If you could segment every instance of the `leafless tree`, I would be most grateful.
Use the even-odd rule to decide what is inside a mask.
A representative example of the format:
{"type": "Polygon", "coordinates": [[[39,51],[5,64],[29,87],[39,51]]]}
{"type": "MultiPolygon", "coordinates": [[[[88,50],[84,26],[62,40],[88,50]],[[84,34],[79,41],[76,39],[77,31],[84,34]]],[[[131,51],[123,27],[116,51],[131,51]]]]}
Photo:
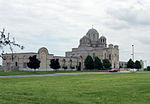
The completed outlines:
{"type": "MultiPolygon", "coordinates": [[[[2,48],[6,46],[9,46],[10,50],[12,53],[12,61],[13,59],[13,46],[16,46],[20,48],[20,49],[24,49],[24,46],[22,46],[18,44],[15,42],[15,38],[14,37],[11,41],[10,37],[10,33],[6,34],[8,35],[6,37],[5,30],[4,28],[1,32],[0,30],[0,48],[2,48]]],[[[1,53],[0,57],[3,59],[4,59],[3,54],[4,56],[4,49],[1,53]]]]}

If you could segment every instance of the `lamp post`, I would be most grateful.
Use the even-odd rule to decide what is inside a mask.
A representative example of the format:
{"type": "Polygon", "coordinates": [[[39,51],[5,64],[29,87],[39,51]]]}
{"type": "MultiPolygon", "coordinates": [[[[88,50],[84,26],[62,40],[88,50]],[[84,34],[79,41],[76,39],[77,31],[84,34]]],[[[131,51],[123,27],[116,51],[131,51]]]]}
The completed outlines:
{"type": "Polygon", "coordinates": [[[131,53],[132,57],[133,62],[134,60],[134,45],[132,45],[132,55],[131,53]]]}

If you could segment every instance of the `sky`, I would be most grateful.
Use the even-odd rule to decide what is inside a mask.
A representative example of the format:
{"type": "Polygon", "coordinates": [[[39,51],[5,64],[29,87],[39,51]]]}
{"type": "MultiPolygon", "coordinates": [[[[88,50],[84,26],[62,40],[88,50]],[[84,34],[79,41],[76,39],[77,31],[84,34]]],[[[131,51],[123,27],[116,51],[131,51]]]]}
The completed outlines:
{"type": "MultiPolygon", "coordinates": [[[[107,44],[113,43],[111,44],[119,45],[120,55],[120,61],[128,61],[130,57],[131,59],[132,45],[136,46],[135,47],[135,60],[140,60],[140,59],[144,60],[145,64],[150,65],[150,34],[150,1],[148,0],[87,0],[0,0],[0,31],[4,28],[6,29],[6,33],[9,32],[11,38],[15,37],[17,43],[18,43],[26,47],[23,51],[18,48],[14,47],[14,52],[37,52],[39,48],[44,47],[48,48],[50,54],[61,56],[65,56],[65,51],[71,51],[72,48],[78,47],[80,38],[82,38],[92,26],[99,32],[100,36],[103,35],[107,38],[107,44]]],[[[9,53],[8,47],[4,47],[4,48],[0,50],[5,50],[5,52],[9,53]]]]}

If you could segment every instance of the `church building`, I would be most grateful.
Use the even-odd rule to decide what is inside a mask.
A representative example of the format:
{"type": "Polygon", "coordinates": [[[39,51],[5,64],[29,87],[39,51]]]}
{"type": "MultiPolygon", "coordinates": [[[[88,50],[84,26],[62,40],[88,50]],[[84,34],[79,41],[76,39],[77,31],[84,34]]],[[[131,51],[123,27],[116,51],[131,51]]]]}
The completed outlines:
{"type": "MultiPolygon", "coordinates": [[[[81,60],[85,60],[85,58],[89,55],[93,57],[93,58],[97,56],[98,57],[102,60],[104,59],[108,59],[111,63],[112,64],[112,68],[119,68],[119,47],[120,46],[111,44],[107,45],[107,40],[105,36],[100,36],[99,38],[99,34],[97,30],[93,28],[91,29],[89,29],[85,36],[84,36],[80,39],[80,43],[78,47],[79,48],[73,48],[71,52],[66,52],[66,57],[68,57],[81,56],[79,57],[83,59],[81,60]]],[[[84,64],[83,62],[82,64],[84,64]]]]}
{"type": "Polygon", "coordinates": [[[112,64],[112,68],[119,68],[119,47],[120,46],[111,44],[107,45],[107,40],[105,36],[98,36],[100,35],[96,29],[92,28],[93,29],[89,29],[85,36],[84,36],[80,39],[78,48],[72,48],[72,51],[66,52],[66,56],[65,57],[61,56],[56,56],[52,54],[49,54],[48,49],[44,47],[40,48],[38,52],[37,53],[31,52],[33,53],[14,53],[13,55],[11,54],[4,54],[3,56],[3,60],[2,65],[4,69],[13,69],[17,68],[20,70],[26,69],[25,70],[29,69],[27,66],[28,61],[29,63],[29,57],[34,55],[38,56],[36,57],[41,61],[39,70],[43,71],[48,70],[52,70],[50,67],[50,60],[53,59],[59,59],[59,62],[62,69],[64,66],[68,68],[67,69],[76,68],[80,65],[82,70],[83,68],[84,70],[84,62],[85,58],[89,55],[93,57],[93,58],[97,56],[98,57],[102,60],[104,59],[108,59],[111,63],[112,64]]]}

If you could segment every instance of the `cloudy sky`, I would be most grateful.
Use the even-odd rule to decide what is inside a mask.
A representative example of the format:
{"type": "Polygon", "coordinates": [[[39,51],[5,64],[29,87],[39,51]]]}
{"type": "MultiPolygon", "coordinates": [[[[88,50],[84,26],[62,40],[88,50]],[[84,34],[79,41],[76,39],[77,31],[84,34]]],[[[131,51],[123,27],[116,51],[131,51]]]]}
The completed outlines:
{"type": "Polygon", "coordinates": [[[97,29],[100,34],[106,36],[108,44],[112,43],[119,45],[120,51],[120,61],[127,61],[131,56],[131,47],[133,43],[135,46],[135,59],[141,59],[146,60],[150,66],[150,57],[149,59],[150,53],[150,1],[148,0],[87,0],[0,0],[0,30],[5,27],[7,31],[11,33],[11,37],[15,37],[18,43],[25,46],[25,50],[20,50],[17,48],[15,48],[15,52],[37,52],[40,47],[47,47],[50,53],[52,53],[56,55],[60,55],[64,56],[66,51],[70,51],[72,47],[77,47],[79,43],[80,37],[81,39],[94,24],[94,29],[97,29]]]}

